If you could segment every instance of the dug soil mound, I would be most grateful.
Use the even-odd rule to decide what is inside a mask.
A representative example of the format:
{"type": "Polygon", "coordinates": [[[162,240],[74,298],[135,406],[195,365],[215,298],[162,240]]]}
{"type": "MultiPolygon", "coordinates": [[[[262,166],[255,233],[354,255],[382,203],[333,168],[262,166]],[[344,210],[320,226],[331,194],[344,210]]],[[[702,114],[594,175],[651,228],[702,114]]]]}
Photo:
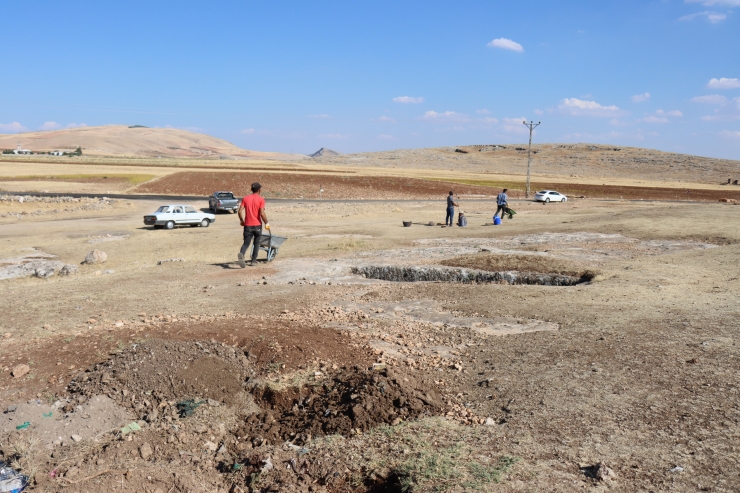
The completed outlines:
{"type": "Polygon", "coordinates": [[[440,264],[447,266],[481,270],[491,272],[513,271],[522,272],[555,274],[583,279],[590,279],[594,277],[594,272],[584,268],[582,264],[575,262],[544,255],[493,254],[488,252],[482,252],[473,254],[460,256],[450,259],[441,261],[440,264]]]}
{"type": "Polygon", "coordinates": [[[95,395],[106,395],[123,406],[133,409],[137,415],[142,416],[154,412],[162,401],[189,399],[210,399],[228,404],[236,403],[237,396],[242,393],[249,371],[248,357],[235,347],[215,342],[158,340],[154,339],[141,344],[134,344],[106,361],[98,364],[78,377],[69,384],[70,393],[89,397],[95,395]]]}
{"type": "Polygon", "coordinates": [[[255,402],[263,410],[246,418],[244,425],[236,432],[239,437],[253,437],[258,442],[279,443],[287,440],[299,445],[309,442],[312,437],[337,434],[346,435],[369,430],[380,425],[397,423],[401,421],[418,417],[440,414],[444,405],[440,392],[430,383],[407,374],[401,374],[389,369],[380,372],[357,368],[336,372],[321,384],[277,390],[267,386],[254,389],[255,402]]]}

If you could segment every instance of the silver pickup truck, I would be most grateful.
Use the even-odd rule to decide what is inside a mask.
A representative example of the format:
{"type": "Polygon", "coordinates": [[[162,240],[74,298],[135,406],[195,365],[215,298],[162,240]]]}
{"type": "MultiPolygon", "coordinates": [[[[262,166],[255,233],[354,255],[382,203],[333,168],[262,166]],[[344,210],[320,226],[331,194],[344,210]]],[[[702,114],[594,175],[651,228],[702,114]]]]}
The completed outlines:
{"type": "Polygon", "coordinates": [[[216,191],[209,198],[209,208],[215,213],[222,211],[228,211],[233,213],[238,210],[240,203],[240,199],[236,198],[232,192],[228,191],[216,191]]]}

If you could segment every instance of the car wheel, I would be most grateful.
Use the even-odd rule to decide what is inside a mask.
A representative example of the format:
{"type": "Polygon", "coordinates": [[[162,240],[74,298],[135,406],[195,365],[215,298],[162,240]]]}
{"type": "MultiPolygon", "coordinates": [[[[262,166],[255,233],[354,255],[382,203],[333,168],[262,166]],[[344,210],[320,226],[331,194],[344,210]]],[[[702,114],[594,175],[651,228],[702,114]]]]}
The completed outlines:
{"type": "Polygon", "coordinates": [[[545,200],[545,203],[549,203],[550,201],[549,197],[548,199],[547,197],[545,200]]]}
{"type": "Polygon", "coordinates": [[[169,221],[165,224],[165,228],[169,230],[174,229],[175,224],[173,221],[169,221]]]}
{"type": "Polygon", "coordinates": [[[566,202],[566,199],[564,198],[562,198],[560,202],[562,203],[566,202]]]}
{"type": "Polygon", "coordinates": [[[203,227],[208,227],[210,223],[211,222],[207,219],[203,219],[200,223],[200,226],[203,227]]]}

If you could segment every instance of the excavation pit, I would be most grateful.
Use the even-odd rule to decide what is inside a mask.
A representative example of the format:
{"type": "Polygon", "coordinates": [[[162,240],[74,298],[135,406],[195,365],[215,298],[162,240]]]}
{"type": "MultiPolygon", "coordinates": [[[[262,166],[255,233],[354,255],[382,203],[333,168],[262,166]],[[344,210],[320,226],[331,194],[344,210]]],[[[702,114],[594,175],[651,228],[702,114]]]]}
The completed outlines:
{"type": "Polygon", "coordinates": [[[446,282],[450,283],[532,285],[555,286],[571,286],[590,281],[593,277],[593,273],[587,272],[579,276],[575,276],[553,273],[506,271],[491,272],[464,268],[450,268],[430,266],[366,266],[352,268],[353,274],[361,275],[366,278],[396,282],[446,282]]]}

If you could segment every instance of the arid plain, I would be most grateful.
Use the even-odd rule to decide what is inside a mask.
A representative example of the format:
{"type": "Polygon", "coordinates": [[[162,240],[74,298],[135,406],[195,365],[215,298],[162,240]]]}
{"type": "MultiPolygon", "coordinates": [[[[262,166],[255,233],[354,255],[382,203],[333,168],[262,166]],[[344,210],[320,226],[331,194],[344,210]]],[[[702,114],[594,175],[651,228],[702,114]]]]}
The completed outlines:
{"type": "MultiPolygon", "coordinates": [[[[533,182],[558,186],[571,196],[567,203],[541,205],[524,199],[521,187],[526,157],[515,147],[481,151],[474,147],[400,151],[308,159],[69,158],[10,157],[0,163],[0,190],[35,192],[158,195],[157,199],[19,197],[0,199],[0,273],[34,261],[76,266],[69,275],[10,277],[0,281],[0,408],[0,457],[29,474],[37,491],[719,491],[740,489],[740,337],[740,288],[737,186],[719,184],[740,177],[738,162],[580,144],[571,148],[539,145],[533,182]],[[209,228],[149,229],[141,218],[169,200],[159,195],[203,195],[218,188],[242,193],[253,178],[264,182],[272,232],[288,238],[274,261],[241,270],[235,261],[242,235],[235,215],[221,213],[209,228]],[[444,228],[444,195],[453,186],[469,226],[444,228]],[[515,219],[491,225],[499,186],[513,188],[515,219]],[[93,249],[107,253],[105,263],[80,264],[93,249]]],[[[186,201],[205,210],[205,199],[186,201]]]]}

